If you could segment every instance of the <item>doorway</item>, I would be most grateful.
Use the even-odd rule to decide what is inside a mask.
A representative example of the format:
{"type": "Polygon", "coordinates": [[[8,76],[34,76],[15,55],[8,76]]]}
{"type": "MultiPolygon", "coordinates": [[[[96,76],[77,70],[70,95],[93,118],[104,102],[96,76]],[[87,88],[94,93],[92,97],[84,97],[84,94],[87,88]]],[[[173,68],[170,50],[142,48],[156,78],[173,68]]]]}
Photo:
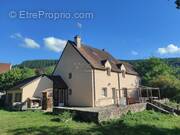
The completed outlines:
{"type": "Polygon", "coordinates": [[[13,97],[12,93],[8,93],[7,96],[7,104],[10,106],[12,106],[12,104],[13,100],[12,102],[13,97]]]}

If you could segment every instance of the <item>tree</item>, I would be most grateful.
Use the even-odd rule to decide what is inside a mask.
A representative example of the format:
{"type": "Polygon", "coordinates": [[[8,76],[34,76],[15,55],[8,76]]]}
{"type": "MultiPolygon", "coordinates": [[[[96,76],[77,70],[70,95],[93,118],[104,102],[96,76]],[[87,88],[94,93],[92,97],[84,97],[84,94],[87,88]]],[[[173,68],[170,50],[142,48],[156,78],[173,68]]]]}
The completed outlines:
{"type": "Polygon", "coordinates": [[[176,8],[179,9],[180,9],[180,0],[176,0],[175,3],[177,5],[176,8]]]}
{"type": "Polygon", "coordinates": [[[19,69],[21,68],[14,68],[8,72],[5,73],[0,75],[0,90],[4,91],[9,89],[14,86],[17,82],[27,78],[31,77],[35,75],[35,71],[33,69],[25,68],[19,69]]]}
{"type": "Polygon", "coordinates": [[[56,66],[51,66],[46,68],[45,69],[45,74],[50,75],[52,74],[55,67],[56,66]]]}
{"type": "Polygon", "coordinates": [[[162,97],[166,97],[170,98],[175,96],[176,95],[180,93],[180,85],[179,80],[174,77],[176,76],[171,75],[165,76],[167,75],[159,75],[158,77],[153,79],[153,80],[150,81],[150,84],[155,87],[159,87],[161,91],[161,95],[162,97]]]}
{"type": "Polygon", "coordinates": [[[180,82],[175,75],[175,71],[167,64],[162,60],[157,58],[154,58],[154,57],[147,60],[139,62],[135,64],[135,67],[137,71],[140,75],[142,80],[142,85],[157,87],[158,87],[162,90],[161,91],[162,96],[167,97],[172,97],[176,95],[178,93],[180,93],[180,82]]]}
{"type": "Polygon", "coordinates": [[[35,70],[34,69],[26,68],[22,68],[21,70],[22,74],[22,78],[25,79],[36,75],[35,72],[35,70]]]}
{"type": "Polygon", "coordinates": [[[164,75],[173,74],[173,70],[164,62],[160,59],[153,57],[152,58],[139,62],[135,65],[135,67],[138,72],[142,78],[142,83],[145,85],[149,85],[149,81],[153,79],[154,78],[158,77],[160,75],[164,75]]]}
{"type": "Polygon", "coordinates": [[[7,90],[13,86],[16,82],[22,80],[22,74],[21,69],[17,68],[11,70],[10,71],[0,75],[0,90],[7,90]]]}

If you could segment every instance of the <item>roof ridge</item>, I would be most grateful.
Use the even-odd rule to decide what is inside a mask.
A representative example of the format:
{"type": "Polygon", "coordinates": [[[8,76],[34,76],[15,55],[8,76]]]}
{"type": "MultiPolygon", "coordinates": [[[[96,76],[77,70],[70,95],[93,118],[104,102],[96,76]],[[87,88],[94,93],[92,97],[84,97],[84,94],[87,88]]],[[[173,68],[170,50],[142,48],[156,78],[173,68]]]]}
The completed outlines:
{"type": "MultiPolygon", "coordinates": [[[[68,40],[70,44],[74,47],[91,66],[96,69],[105,70],[105,68],[102,64],[102,60],[108,60],[110,63],[112,67],[112,71],[121,73],[121,69],[117,66],[117,64],[122,63],[124,62],[120,61],[118,60],[120,59],[115,58],[112,54],[106,51],[100,50],[102,49],[95,48],[93,47],[82,43],[82,44],[81,48],[77,48],[76,45],[76,43],[72,41],[68,40]]],[[[128,69],[129,74],[137,74],[131,67],[130,65],[126,64],[126,66],[128,69]]]]}

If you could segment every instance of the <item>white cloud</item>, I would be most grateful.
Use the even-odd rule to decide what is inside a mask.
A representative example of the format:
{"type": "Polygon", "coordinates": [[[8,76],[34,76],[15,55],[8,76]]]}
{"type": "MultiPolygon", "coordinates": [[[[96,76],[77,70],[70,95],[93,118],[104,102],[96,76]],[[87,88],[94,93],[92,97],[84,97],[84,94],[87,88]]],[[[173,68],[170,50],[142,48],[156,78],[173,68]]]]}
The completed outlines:
{"type": "Polygon", "coordinates": [[[9,37],[12,37],[10,38],[18,39],[22,39],[24,37],[19,33],[15,33],[9,37]]]}
{"type": "Polygon", "coordinates": [[[60,38],[50,37],[46,37],[48,38],[44,38],[44,43],[46,47],[47,48],[52,51],[57,52],[61,52],[64,48],[67,42],[66,40],[58,39],[60,38]]]}
{"type": "Polygon", "coordinates": [[[131,52],[132,55],[138,55],[138,52],[133,50],[131,52]]]}
{"type": "Polygon", "coordinates": [[[167,54],[173,54],[180,53],[180,48],[177,46],[173,44],[170,44],[166,47],[162,48],[158,48],[158,53],[162,55],[167,54]]]}
{"type": "Polygon", "coordinates": [[[82,24],[78,22],[77,21],[77,26],[80,30],[82,28],[82,24]]]}
{"type": "Polygon", "coordinates": [[[22,46],[29,48],[40,48],[40,45],[32,39],[28,38],[25,38],[24,41],[24,45],[22,46]]]}
{"type": "Polygon", "coordinates": [[[26,48],[30,48],[35,49],[36,48],[40,48],[40,45],[34,40],[30,38],[24,37],[19,33],[15,33],[9,37],[11,37],[11,38],[19,40],[23,43],[21,43],[22,45],[21,46],[26,48]]]}

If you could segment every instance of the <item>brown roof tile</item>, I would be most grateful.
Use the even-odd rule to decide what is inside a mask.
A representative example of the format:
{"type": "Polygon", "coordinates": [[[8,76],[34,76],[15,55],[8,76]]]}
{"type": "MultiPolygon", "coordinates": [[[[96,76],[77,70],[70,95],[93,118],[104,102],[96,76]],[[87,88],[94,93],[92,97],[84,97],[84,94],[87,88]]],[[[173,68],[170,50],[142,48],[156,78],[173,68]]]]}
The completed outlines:
{"type": "Polygon", "coordinates": [[[0,64],[0,74],[7,72],[11,69],[11,64],[1,63],[0,64]]]}
{"type": "Polygon", "coordinates": [[[133,66],[128,63],[120,61],[116,59],[110,54],[107,52],[106,51],[97,49],[86,45],[82,44],[81,48],[77,48],[75,42],[71,41],[68,41],[68,43],[69,43],[82,55],[85,59],[93,68],[98,69],[105,70],[105,68],[103,64],[103,62],[108,60],[110,63],[112,67],[112,71],[117,72],[121,72],[120,68],[117,66],[120,64],[124,64],[125,67],[128,74],[137,75],[139,74],[133,69],[133,66]]]}

